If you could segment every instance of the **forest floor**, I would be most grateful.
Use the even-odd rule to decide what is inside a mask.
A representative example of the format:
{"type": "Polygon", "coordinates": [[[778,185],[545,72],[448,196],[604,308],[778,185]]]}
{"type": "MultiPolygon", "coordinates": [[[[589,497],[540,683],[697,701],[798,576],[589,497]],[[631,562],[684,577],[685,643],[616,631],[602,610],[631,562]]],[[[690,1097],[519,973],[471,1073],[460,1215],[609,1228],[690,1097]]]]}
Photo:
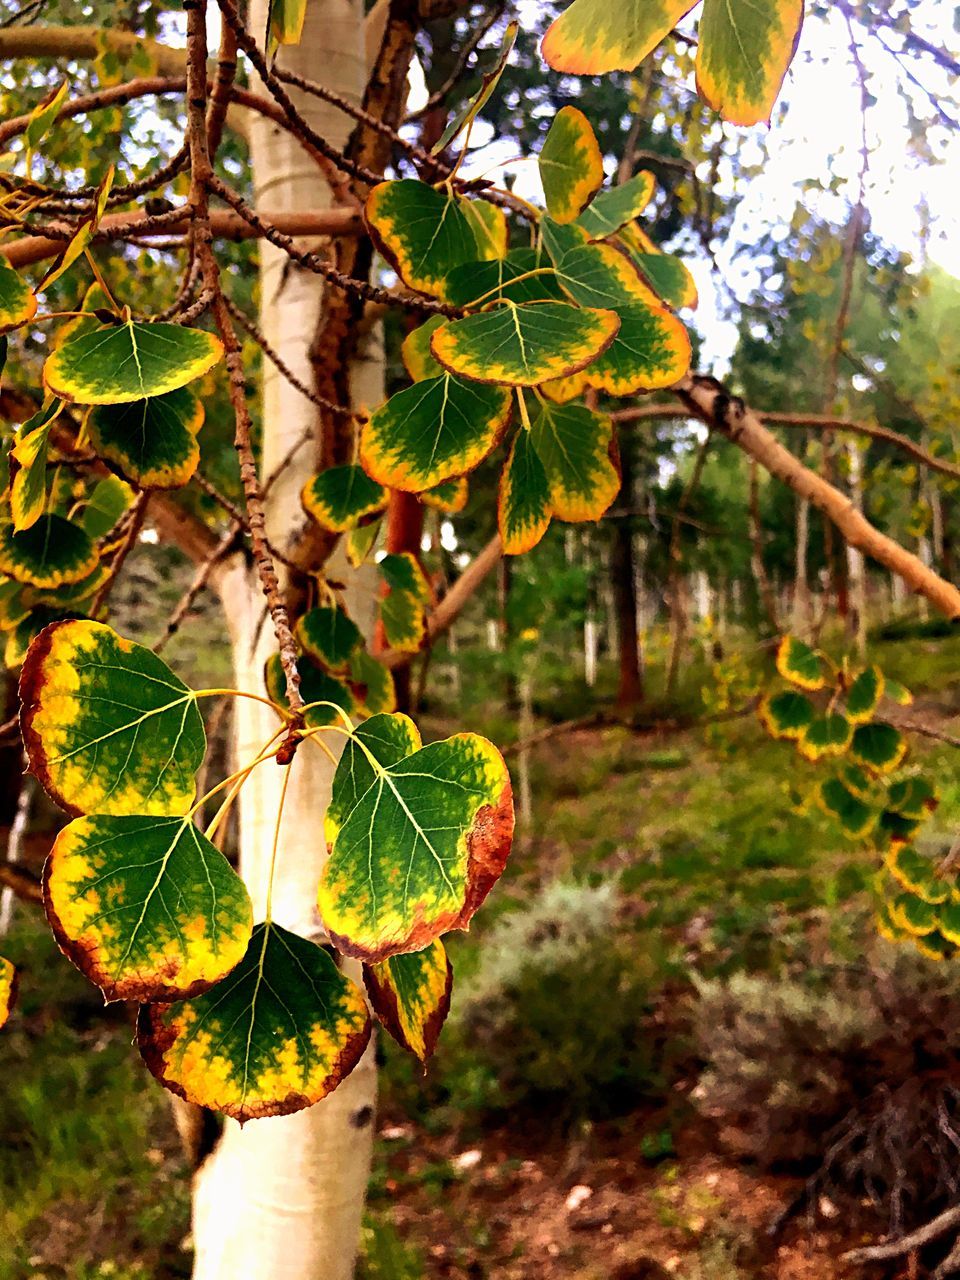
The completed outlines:
{"type": "MultiPolygon", "coordinates": [[[[364,1280],[528,1280],[840,1280],[848,1274],[835,1259],[871,1229],[828,1202],[793,1214],[777,1236],[769,1229],[796,1201],[803,1184],[795,1174],[766,1174],[738,1158],[690,1101],[700,1071],[687,1038],[693,974],[709,977],[737,972],[791,973],[858,951],[872,926],[866,899],[869,857],[828,830],[822,817],[797,817],[783,793],[795,760],[788,747],[770,743],[751,717],[714,731],[672,733],[661,741],[620,731],[584,731],[551,739],[535,749],[531,766],[533,814],[481,924],[450,948],[458,981],[467,991],[491,930],[551,882],[617,886],[617,935],[654,992],[650,1022],[661,1051],[630,1086],[627,1105],[609,1105],[596,1087],[575,1111],[561,1107],[547,1089],[497,1080],[495,1063],[475,1063],[454,1023],[444,1035],[425,1081],[392,1043],[385,1043],[379,1136],[365,1232],[364,1280]]],[[[135,1058],[129,1010],[102,1007],[95,992],[57,954],[41,922],[21,908],[4,950],[24,971],[20,1011],[0,1041],[0,1279],[173,1280],[189,1273],[189,1182],[163,1096],[135,1058]]],[[[913,641],[884,645],[876,660],[919,694],[915,717],[957,733],[954,685],[960,640],[913,641]]],[[[946,745],[916,741],[913,754],[934,769],[942,791],[935,827],[948,834],[960,819],[960,758],[946,745]]],[[[586,1045],[581,1024],[559,1018],[555,1048],[566,1070],[586,1045]]],[[[610,1016],[616,991],[595,993],[596,1019],[610,1016]]],[[[35,837],[27,855],[38,866],[50,838],[35,837]]]]}

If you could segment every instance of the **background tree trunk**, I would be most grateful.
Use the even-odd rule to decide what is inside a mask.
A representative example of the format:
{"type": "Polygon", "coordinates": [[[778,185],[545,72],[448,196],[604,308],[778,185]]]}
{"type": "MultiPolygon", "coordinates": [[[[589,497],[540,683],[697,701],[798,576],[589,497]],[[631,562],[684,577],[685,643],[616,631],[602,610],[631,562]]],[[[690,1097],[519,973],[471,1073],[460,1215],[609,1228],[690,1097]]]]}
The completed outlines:
{"type": "MultiPolygon", "coordinates": [[[[373,1045],[344,1084],[319,1105],[293,1116],[256,1121],[242,1128],[228,1119],[220,1143],[197,1174],[194,1206],[195,1280],[351,1280],[372,1150],[376,1080],[373,1045]]],[[[316,940],[323,937],[315,907],[317,884],[324,858],[323,817],[329,798],[332,769],[324,754],[304,743],[296,759],[285,804],[273,901],[276,921],[316,940]]],[[[280,61],[290,69],[314,78],[359,103],[367,76],[362,0],[316,0],[309,6],[301,45],[281,50],[280,61]]],[[[261,246],[261,327],[271,344],[308,385],[312,381],[309,346],[323,301],[320,277],[294,268],[281,252],[261,246]]],[[[256,203],[284,210],[318,209],[331,199],[313,161],[273,123],[258,119],[250,131],[256,203]]],[[[263,663],[274,642],[254,576],[238,557],[220,578],[220,590],[232,642],[237,688],[261,691],[263,663]]],[[[262,917],[282,770],[267,763],[252,775],[241,797],[241,871],[251,891],[257,920],[262,917]]],[[[314,431],[317,410],[264,360],[264,472],[268,475],[298,440],[314,431]]],[[[268,525],[271,538],[280,546],[303,519],[298,492],[316,464],[312,436],[269,494],[268,525]]],[[[253,756],[275,729],[275,718],[261,705],[238,699],[235,737],[238,760],[253,756]]],[[[350,375],[355,403],[370,405],[382,399],[382,351],[378,332],[350,375]]],[[[372,631],[376,598],[374,576],[341,569],[333,571],[349,584],[346,605],[368,637],[372,631]]],[[[297,105],[317,131],[341,147],[349,134],[350,120],[316,98],[301,98],[297,105]]],[[[267,26],[267,0],[252,0],[250,28],[261,33],[267,26]]]]}

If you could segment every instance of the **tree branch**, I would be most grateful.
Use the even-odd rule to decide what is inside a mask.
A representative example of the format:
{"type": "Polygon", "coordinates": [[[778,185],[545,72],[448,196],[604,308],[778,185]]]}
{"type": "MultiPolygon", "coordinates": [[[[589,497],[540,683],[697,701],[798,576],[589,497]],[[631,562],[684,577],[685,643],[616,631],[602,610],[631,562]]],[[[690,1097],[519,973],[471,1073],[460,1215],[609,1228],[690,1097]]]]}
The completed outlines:
{"type": "Polygon", "coordinates": [[[828,517],[847,542],[900,576],[912,590],[922,595],[951,621],[960,621],[960,591],[896,542],[873,527],[844,494],[807,468],[779,442],[740,398],[732,396],[715,378],[687,377],[673,388],[692,414],[723,435],[799,495],[808,500],[828,517]]]}

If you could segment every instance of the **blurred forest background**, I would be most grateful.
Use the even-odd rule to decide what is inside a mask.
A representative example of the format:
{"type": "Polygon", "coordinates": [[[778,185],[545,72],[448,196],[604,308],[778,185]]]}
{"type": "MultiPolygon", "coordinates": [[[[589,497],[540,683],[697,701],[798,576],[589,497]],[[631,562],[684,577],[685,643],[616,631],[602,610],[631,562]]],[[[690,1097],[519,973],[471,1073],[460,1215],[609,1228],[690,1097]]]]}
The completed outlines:
{"type": "MultiPolygon", "coordinates": [[[[781,632],[805,634],[834,655],[863,654],[915,693],[909,770],[920,766],[937,781],[939,806],[922,831],[924,850],[948,849],[960,820],[958,636],[892,579],[849,552],[814,510],[670,407],[667,395],[622,415],[623,492],[598,526],[554,526],[533,554],[502,564],[447,635],[413,664],[406,696],[427,737],[474,728],[507,749],[519,803],[518,841],[502,885],[471,935],[450,938],[456,981],[452,1015],[427,1075],[384,1036],[377,1159],[365,1226],[365,1280],[431,1277],[822,1280],[847,1273],[836,1259],[865,1238],[923,1223],[960,1195],[960,972],[880,939],[874,920],[875,857],[814,806],[798,812],[790,792],[816,770],[765,734],[754,712],[781,632]]],[[[943,51],[943,5],[864,3],[811,5],[803,47],[770,133],[724,127],[691,91],[692,49],[670,41],[635,75],[573,82],[544,68],[537,44],[557,4],[525,5],[518,54],[484,113],[470,172],[534,151],[559,106],[575,101],[592,121],[608,156],[659,180],[651,235],[689,261],[703,299],[688,319],[702,353],[797,452],[843,487],[872,521],[955,581],[960,553],[960,283],[946,268],[950,210],[935,205],[942,165],[958,158],[957,61],[943,51]],[[757,201],[781,127],[797,126],[816,95],[859,103],[864,115],[825,138],[826,116],[809,120],[823,160],[757,201]],[[882,216],[892,183],[912,217],[897,227],[882,216]],[[877,428],[894,431],[946,465],[932,470],[877,428]],[[824,432],[819,414],[846,417],[857,430],[824,432]],[[864,48],[858,65],[846,46],[851,28],[864,48]]],[[[189,1275],[189,1173],[163,1093],[136,1061],[129,1009],[109,1006],[58,954],[36,906],[2,897],[3,950],[24,971],[19,1014],[0,1040],[0,1278],[167,1280],[189,1275]]],[[[417,87],[406,131],[429,146],[476,74],[447,90],[458,53],[495,44],[509,5],[475,5],[423,35],[424,87],[417,87]]],[[[150,645],[160,638],[194,570],[147,525],[114,601],[113,626],[150,645]]],[[[47,151],[63,173],[82,163],[93,183],[121,124],[129,170],[149,169],[174,135],[173,120],[133,106],[75,121],[47,151]]],[[[422,509],[422,562],[441,592],[495,532],[493,465],[471,476],[469,505],[455,516],[422,509]]],[[[60,818],[22,775],[16,738],[3,745],[1,820],[10,858],[37,872],[60,818]]],[[[229,653],[215,600],[201,594],[163,652],[188,682],[229,684],[229,653]]],[[[49,22],[107,24],[183,43],[179,5],[52,1],[30,7],[49,22]]],[[[224,493],[239,495],[222,391],[208,398],[201,469],[224,493]]],[[[62,63],[3,63],[4,113],[24,110],[64,77],[62,63]]],[[[163,251],[128,250],[128,293],[163,297],[176,285],[163,251]]],[[[255,244],[229,249],[232,293],[253,310],[255,244]]],[[[120,73],[108,54],[68,67],[73,86],[105,83],[120,73]]],[[[386,350],[399,386],[401,321],[391,316],[386,350]]],[[[227,753],[229,709],[211,712],[210,735],[227,753]]],[[[21,5],[1,0],[0,57],[21,5]]],[[[22,382],[44,359],[44,334],[31,336],[22,382]]],[[[230,135],[235,182],[245,183],[245,147],[230,135]]],[[[14,630],[5,636],[11,669],[30,638],[14,630]]],[[[79,282],[67,275],[50,292],[68,308],[79,282]]]]}

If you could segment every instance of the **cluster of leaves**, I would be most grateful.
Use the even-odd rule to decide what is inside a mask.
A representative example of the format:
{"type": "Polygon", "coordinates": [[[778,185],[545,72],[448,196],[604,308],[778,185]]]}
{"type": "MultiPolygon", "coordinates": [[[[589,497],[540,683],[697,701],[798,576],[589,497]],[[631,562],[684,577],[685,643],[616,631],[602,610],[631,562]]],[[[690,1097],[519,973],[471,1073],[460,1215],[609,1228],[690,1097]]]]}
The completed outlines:
{"type": "MultiPolygon", "coordinates": [[[[797,46],[804,9],[803,0],[777,0],[760,6],[748,0],[705,0],[697,34],[696,82],[702,97],[732,123],[749,126],[769,119],[782,83],[797,46]]],[[[575,0],[552,26],[543,41],[543,54],[549,64],[559,71],[582,75],[595,75],[617,70],[632,71],[671,33],[678,22],[696,6],[696,0],[629,0],[614,6],[603,0],[575,0]]]]}
{"type": "Polygon", "coordinates": [[[912,700],[908,691],[873,665],[856,671],[846,660],[838,665],[794,636],[784,636],[777,649],[776,669],[790,687],[765,695],[758,710],[762,724],[773,737],[793,741],[800,756],[811,762],[830,761],[830,773],[818,779],[810,795],[793,791],[795,807],[803,810],[812,799],[833,818],[848,837],[880,853],[884,864],[875,881],[879,898],[878,929],[891,940],[910,940],[926,955],[937,960],[954,954],[960,942],[960,890],[954,870],[947,864],[939,865],[911,845],[917,832],[939,801],[934,783],[920,771],[900,769],[909,749],[906,737],[882,717],[882,699],[904,706],[912,700]]]}
{"type": "MultiPolygon", "coordinates": [[[[418,180],[387,181],[371,191],[365,213],[371,235],[407,287],[443,304],[443,310],[409,335],[403,345],[403,361],[412,382],[375,411],[361,429],[360,465],[341,467],[317,475],[303,490],[304,509],[329,532],[348,532],[350,555],[361,559],[376,538],[369,525],[386,506],[388,488],[411,492],[444,511],[460,510],[466,499],[466,476],[505,438],[518,405],[519,426],[510,439],[500,487],[499,522],[506,552],[517,555],[537,545],[553,517],[569,521],[599,520],[620,488],[617,446],[611,416],[583,403],[583,395],[625,396],[668,387],[688,371],[690,340],[674,309],[696,303],[692,279],[681,261],[657,250],[637,220],[654,193],[654,180],[648,172],[606,190],[600,145],[582,113],[568,106],[557,114],[539,158],[548,211],[525,207],[526,233],[512,230],[503,207],[457,193],[449,182],[433,186],[418,180]]],[[[394,595],[400,582],[404,622],[412,625],[424,587],[396,564],[380,563],[394,595]]],[[[413,637],[384,617],[388,635],[393,624],[396,647],[417,647],[413,637]]]]}
{"type": "MultiPolygon", "coordinates": [[[[139,1000],[138,1044],[149,1069],[169,1088],[190,1100],[243,1120],[295,1111],[322,1099],[353,1069],[369,1039],[370,1022],[363,994],[341,972],[330,951],[265,919],[255,925],[246,885],[192,818],[205,799],[227,788],[227,806],[254,765],[278,754],[270,750],[196,800],[196,774],[207,750],[199,699],[155,654],[94,621],[71,618],[46,627],[31,648],[21,676],[22,725],[31,767],[52,798],[73,817],[60,833],[44,868],[43,889],[46,914],[62,951],[111,999],[139,1000]]],[[[512,837],[513,809],[509,778],[502,758],[488,740],[466,733],[423,747],[414,723],[403,715],[375,714],[356,729],[340,707],[347,742],[335,775],[324,829],[330,850],[317,895],[321,917],[338,952],[362,959],[370,1000],[386,1028],[423,1060],[431,1053],[449,1004],[452,974],[440,936],[466,926],[503,870],[512,837]]],[[[329,664],[349,663],[357,648],[348,619],[309,613],[301,638],[329,664]]],[[[320,723],[297,731],[308,739],[329,722],[325,708],[307,706],[306,725],[318,710],[320,723]]],[[[0,1007],[9,1008],[13,974],[3,968],[0,1007]]],[[[291,718],[277,705],[282,735],[291,718]]]]}

